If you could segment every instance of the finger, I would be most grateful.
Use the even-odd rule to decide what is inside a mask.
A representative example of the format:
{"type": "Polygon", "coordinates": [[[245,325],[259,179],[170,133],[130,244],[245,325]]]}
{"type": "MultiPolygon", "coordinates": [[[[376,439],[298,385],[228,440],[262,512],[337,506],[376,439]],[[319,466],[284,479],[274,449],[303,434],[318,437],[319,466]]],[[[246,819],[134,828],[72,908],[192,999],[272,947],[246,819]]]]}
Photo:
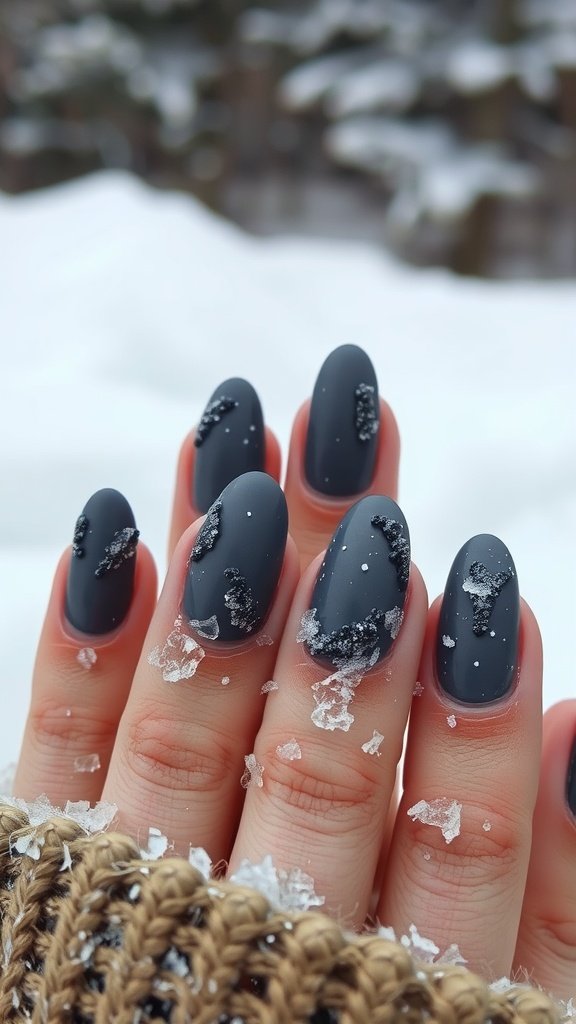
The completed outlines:
{"type": "Polygon", "coordinates": [[[532,848],[526,890],[514,962],[515,972],[550,991],[560,998],[568,999],[576,994],[576,700],[556,704],[545,715],[540,781],[533,826],[532,848]]]}
{"type": "Polygon", "coordinates": [[[241,378],[232,378],[222,383],[213,393],[197,428],[187,436],[181,448],[179,456],[169,538],[169,559],[182,534],[198,517],[204,514],[231,480],[245,472],[263,470],[279,481],[281,465],[280,447],[272,431],[264,426],[261,404],[253,386],[241,378]]]}
{"type": "Polygon", "coordinates": [[[354,506],[341,523],[322,563],[319,557],[304,575],[290,614],[275,671],[278,691],[271,692],[255,747],[256,761],[263,767],[262,786],[250,786],[231,862],[232,871],[245,858],[258,862],[268,852],[282,869],[300,866],[314,878],[316,891],[325,898],[328,912],[356,926],[363,921],[369,905],[420,654],[426,618],[427,600],[424,583],[413,566],[407,591],[398,583],[397,568],[390,560],[390,542],[372,522],[374,513],[394,518],[396,525],[404,518],[392,500],[372,495],[354,506]],[[305,612],[313,607],[321,631],[307,643],[311,651],[332,650],[332,663],[326,666],[296,640],[305,612]],[[375,609],[393,609],[394,628],[381,624],[370,634],[375,609]],[[385,657],[370,668],[377,647],[385,657]]]}
{"type": "Polygon", "coordinates": [[[298,574],[297,558],[293,543],[286,549],[287,511],[282,489],[267,474],[251,473],[237,478],[225,489],[198,534],[198,523],[185,532],[176,548],[154,618],[151,623],[120,728],[103,796],[119,806],[121,826],[143,843],[149,826],[159,827],[180,852],[187,853],[190,844],[204,847],[215,861],[228,857],[243,795],[240,779],[263,712],[262,684],[269,679],[298,574]]]}
{"type": "Polygon", "coordinates": [[[509,974],[514,952],[529,859],[531,824],[537,788],[541,724],[541,646],[538,627],[528,607],[522,603],[521,613],[515,572],[509,552],[497,538],[481,535],[468,542],[457,557],[449,577],[442,605],[436,601],[430,613],[420,676],[423,692],[414,699],[407,741],[403,794],[393,838],[379,914],[380,921],[405,934],[412,923],[442,949],[455,942],[472,969],[487,977],[509,974]]]}
{"type": "Polygon", "coordinates": [[[117,729],[156,599],[156,570],[150,553],[141,543],[133,557],[123,559],[121,550],[117,550],[115,569],[109,562],[110,547],[119,531],[133,528],[134,519],[127,501],[115,490],[102,490],[93,495],[82,511],[86,521],[85,535],[77,524],[74,549],[65,551],[58,564],[36,658],[30,706],[14,787],[15,796],[32,799],[45,792],[53,803],[60,806],[67,800],[96,800],[100,796],[117,729]],[[108,569],[96,576],[95,570],[108,558],[108,569]]]}
{"type": "Polygon", "coordinates": [[[325,362],[316,381],[312,401],[305,403],[296,416],[292,431],[285,488],[290,513],[291,531],[300,553],[302,570],[327,545],[338,523],[352,502],[371,492],[396,497],[400,445],[397,425],[391,409],[382,399],[378,400],[378,386],[374,369],[366,353],[354,345],[345,345],[335,350],[325,362]]]}

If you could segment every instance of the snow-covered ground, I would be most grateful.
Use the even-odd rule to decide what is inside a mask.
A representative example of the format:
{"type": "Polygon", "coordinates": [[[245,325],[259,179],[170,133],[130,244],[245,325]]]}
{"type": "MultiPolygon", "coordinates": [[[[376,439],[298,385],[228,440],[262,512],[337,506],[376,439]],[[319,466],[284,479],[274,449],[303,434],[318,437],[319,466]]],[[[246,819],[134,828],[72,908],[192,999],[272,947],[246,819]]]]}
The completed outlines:
{"type": "Polygon", "coordinates": [[[106,173],[72,184],[19,198],[0,197],[0,291],[2,370],[0,473],[0,642],[3,690],[0,723],[0,762],[15,759],[26,710],[35,647],[56,558],[70,539],[74,521],[87,497],[100,486],[118,486],[133,504],[142,536],[163,563],[177,449],[217,382],[232,374],[249,377],[261,394],[267,421],[286,444],[294,411],[311,390],[320,363],[333,346],[352,340],[366,348],[376,365],[381,391],[397,413],[403,441],[400,500],[411,528],[414,555],[433,595],[440,591],[453,556],[470,534],[493,531],[506,541],[516,560],[522,592],[538,614],[544,636],[546,704],[576,693],[574,645],[576,556],[575,283],[501,284],[458,281],[446,273],[408,270],[367,245],[289,239],[260,241],[247,236],[182,195],[156,193],[128,175],[106,173]]]}

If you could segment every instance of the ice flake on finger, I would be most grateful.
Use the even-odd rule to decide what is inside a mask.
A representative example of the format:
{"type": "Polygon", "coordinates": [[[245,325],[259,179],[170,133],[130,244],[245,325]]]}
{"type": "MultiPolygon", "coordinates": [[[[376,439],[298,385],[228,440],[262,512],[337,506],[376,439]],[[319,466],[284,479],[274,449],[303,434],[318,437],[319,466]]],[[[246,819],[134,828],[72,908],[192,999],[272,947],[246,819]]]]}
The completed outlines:
{"type": "Polygon", "coordinates": [[[336,664],[336,670],[324,679],[311,684],[315,707],[311,714],[311,720],[317,727],[331,731],[338,729],[347,732],[354,721],[354,716],[349,712],[348,707],[353,698],[355,689],[368,671],[378,660],[379,648],[375,646],[378,637],[377,624],[386,618],[384,613],[375,609],[361,622],[353,623],[329,634],[322,634],[314,607],[303,614],[297,637],[297,642],[306,644],[312,654],[328,657],[336,664]]]}
{"type": "Polygon", "coordinates": [[[260,693],[265,694],[275,690],[279,689],[278,683],[273,680],[269,680],[262,685],[260,693]]]}
{"type": "Polygon", "coordinates": [[[312,877],[298,868],[287,870],[275,867],[271,855],[267,854],[259,864],[254,864],[246,859],[241,862],[237,870],[229,880],[236,884],[256,889],[263,894],[272,906],[285,912],[298,912],[321,906],[325,903],[325,897],[316,894],[312,877]]]}
{"type": "Polygon", "coordinates": [[[460,833],[462,804],[457,801],[442,797],[429,802],[422,800],[411,807],[407,812],[408,816],[425,824],[440,828],[447,844],[451,843],[460,833]]]}
{"type": "Polygon", "coordinates": [[[207,881],[210,880],[212,871],[212,860],[204,848],[190,846],[189,851],[188,860],[191,865],[202,874],[207,881]]]}
{"type": "Polygon", "coordinates": [[[195,673],[201,660],[205,657],[205,651],[194,638],[182,632],[182,617],[178,616],[174,624],[174,628],[168,636],[162,648],[159,644],[148,654],[148,663],[161,670],[163,679],[172,684],[192,677],[195,673]]]}
{"type": "Polygon", "coordinates": [[[253,786],[263,788],[263,777],[264,767],[258,762],[254,753],[244,756],[245,770],[240,780],[242,787],[246,789],[253,786]]]}
{"type": "Polygon", "coordinates": [[[78,756],[74,760],[74,773],[93,773],[101,769],[101,765],[100,758],[98,753],[90,754],[78,756]]]}
{"type": "Polygon", "coordinates": [[[77,661],[86,671],[90,671],[97,661],[97,655],[93,648],[89,647],[84,647],[79,650],[76,656],[77,661]]]}
{"type": "Polygon", "coordinates": [[[381,756],[379,748],[384,739],[384,735],[374,729],[372,738],[362,744],[361,748],[366,754],[381,756]]]}
{"type": "Polygon", "coordinates": [[[55,817],[65,818],[76,822],[87,834],[104,832],[113,821],[117,813],[118,809],[116,805],[102,801],[97,803],[92,808],[89,801],[68,801],[63,809],[51,803],[46,794],[42,794],[33,801],[28,802],[20,798],[8,796],[2,796],[3,802],[24,812],[27,816],[31,826],[36,826],[44,823],[55,817]]]}
{"type": "Polygon", "coordinates": [[[378,928],[378,936],[393,942],[398,942],[411,953],[413,957],[423,963],[438,965],[466,965],[467,961],[461,954],[457,945],[452,943],[442,954],[438,945],[431,939],[420,935],[416,926],[412,923],[409,927],[409,935],[404,934],[398,939],[393,928],[384,926],[378,928]]]}
{"type": "Polygon", "coordinates": [[[204,620],[189,620],[189,625],[202,637],[211,640],[217,639],[219,635],[219,625],[216,615],[214,615],[204,620]]]}
{"type": "Polygon", "coordinates": [[[289,761],[299,759],[301,759],[302,755],[300,746],[294,737],[290,739],[290,740],[283,744],[279,744],[276,748],[276,752],[281,759],[289,761]]]}
{"type": "Polygon", "coordinates": [[[169,847],[168,840],[166,836],[162,834],[161,830],[155,827],[149,827],[148,834],[148,844],[146,849],[141,849],[141,858],[145,860],[157,860],[162,857],[169,847]]]}

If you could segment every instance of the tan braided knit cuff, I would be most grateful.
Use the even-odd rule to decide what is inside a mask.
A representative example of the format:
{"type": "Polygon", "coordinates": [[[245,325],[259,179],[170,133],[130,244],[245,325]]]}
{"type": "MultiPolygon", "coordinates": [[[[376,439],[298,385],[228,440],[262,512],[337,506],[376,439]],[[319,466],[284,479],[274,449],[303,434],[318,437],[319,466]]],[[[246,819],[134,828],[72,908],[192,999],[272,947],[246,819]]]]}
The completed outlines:
{"type": "Polygon", "coordinates": [[[115,833],[87,836],[75,822],[59,818],[34,827],[34,847],[18,854],[15,843],[32,832],[25,812],[0,804],[2,967],[0,978],[0,1023],[32,1021],[41,1024],[146,1024],[169,1021],[173,1024],[379,1024],[429,1022],[477,1024],[553,1024],[561,1019],[561,1012],[543,993],[522,986],[499,995],[464,967],[416,965],[402,945],[375,936],[347,937],[335,922],[316,911],[290,915],[274,912],[260,893],[224,882],[208,882],[183,859],[144,861],[134,841],[115,833]]]}

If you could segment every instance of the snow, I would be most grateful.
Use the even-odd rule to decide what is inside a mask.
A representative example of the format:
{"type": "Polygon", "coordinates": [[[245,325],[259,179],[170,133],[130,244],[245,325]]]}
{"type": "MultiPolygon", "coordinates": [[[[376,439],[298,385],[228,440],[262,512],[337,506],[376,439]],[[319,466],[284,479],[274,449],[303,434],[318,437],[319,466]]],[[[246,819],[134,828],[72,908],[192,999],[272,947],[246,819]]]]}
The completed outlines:
{"type": "Polygon", "coordinates": [[[283,744],[279,744],[276,748],[276,753],[281,759],[290,761],[292,760],[301,759],[302,755],[301,749],[299,744],[294,737],[283,744]]]}
{"type": "Polygon", "coordinates": [[[418,820],[424,824],[440,828],[446,844],[451,843],[460,833],[462,804],[457,801],[442,796],[429,802],[421,800],[407,810],[407,814],[413,821],[418,820]]]}
{"type": "Polygon", "coordinates": [[[515,559],[521,591],[537,612],[545,644],[545,704],[574,695],[568,648],[573,612],[576,429],[573,397],[576,351],[570,342],[576,311],[576,286],[568,282],[497,283],[459,280],[442,271],[418,271],[403,267],[372,245],[295,239],[259,240],[246,235],[186,196],[152,190],[127,174],[105,173],[16,199],[0,196],[0,287],[3,385],[0,466],[5,501],[0,504],[0,641],[4,702],[0,725],[3,762],[16,760],[29,698],[34,652],[57,558],[70,542],[76,517],[91,493],[103,485],[120,488],[132,503],[143,542],[152,548],[162,573],[177,450],[219,381],[234,374],[248,377],[259,391],[267,419],[286,449],[292,416],[310,392],[321,362],[334,346],[358,337],[376,364],[383,394],[396,413],[402,437],[401,504],[410,526],[414,555],[432,596],[442,591],[450,564],[461,544],[476,532],[500,534],[515,559]]]}
{"type": "Polygon", "coordinates": [[[456,90],[465,94],[481,93],[496,88],[514,74],[514,67],[509,48],[480,39],[471,39],[452,49],[448,55],[445,66],[446,79],[456,90]]]}

